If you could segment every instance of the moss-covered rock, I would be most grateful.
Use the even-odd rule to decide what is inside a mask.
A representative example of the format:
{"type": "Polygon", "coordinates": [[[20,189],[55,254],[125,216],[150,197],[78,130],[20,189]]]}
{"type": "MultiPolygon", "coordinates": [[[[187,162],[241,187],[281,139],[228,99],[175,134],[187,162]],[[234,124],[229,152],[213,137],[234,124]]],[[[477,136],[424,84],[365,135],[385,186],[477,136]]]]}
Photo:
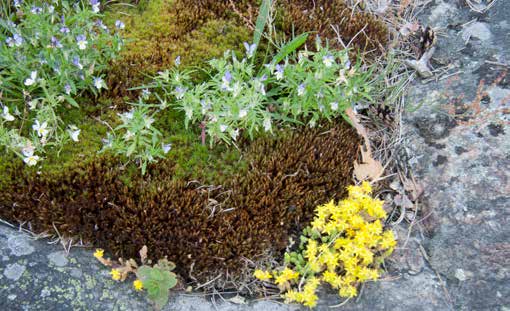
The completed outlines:
{"type": "MultiPolygon", "coordinates": [[[[20,183],[10,185],[0,190],[0,217],[11,220],[31,221],[32,229],[38,231],[58,229],[61,234],[83,238],[105,248],[122,257],[135,257],[141,245],[147,245],[154,259],[166,256],[177,264],[179,273],[187,277],[192,268],[194,277],[201,282],[228,271],[231,280],[241,277],[244,267],[243,258],[254,258],[268,251],[280,252],[284,250],[290,233],[301,229],[311,217],[315,206],[333,198],[340,199],[344,194],[344,190],[351,180],[352,164],[358,148],[358,139],[354,130],[344,122],[317,129],[302,129],[273,137],[261,137],[237,153],[219,149],[220,155],[205,149],[192,150],[197,162],[192,173],[178,166],[180,154],[151,166],[143,178],[138,170],[120,166],[112,159],[105,156],[62,170],[30,175],[22,172],[23,166],[9,172],[15,176],[20,173],[20,183]],[[208,185],[201,182],[207,179],[224,183],[208,185]],[[186,177],[174,178],[179,169],[186,177]],[[239,165],[240,158],[244,164],[239,165]]],[[[175,148],[180,153],[184,148],[175,148]]]]}

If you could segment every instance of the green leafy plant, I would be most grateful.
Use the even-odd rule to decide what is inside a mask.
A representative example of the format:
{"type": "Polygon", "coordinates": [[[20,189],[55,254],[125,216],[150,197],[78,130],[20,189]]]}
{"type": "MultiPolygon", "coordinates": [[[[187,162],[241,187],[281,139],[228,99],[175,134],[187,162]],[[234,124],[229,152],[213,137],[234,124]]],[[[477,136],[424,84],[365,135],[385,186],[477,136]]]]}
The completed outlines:
{"type": "MultiPolygon", "coordinates": [[[[79,106],[74,98],[86,91],[96,94],[106,86],[101,74],[107,67],[109,61],[116,56],[122,44],[118,31],[111,31],[102,23],[97,2],[72,2],[63,0],[50,2],[44,1],[14,1],[16,13],[0,19],[0,107],[3,112],[0,132],[2,145],[23,158],[28,165],[36,165],[35,152],[44,152],[45,147],[57,147],[70,140],[78,141],[79,131],[75,125],[65,124],[61,117],[66,108],[79,106]]],[[[124,27],[119,21],[118,28],[124,27]]]]}
{"type": "Polygon", "coordinates": [[[162,135],[160,131],[154,127],[155,115],[158,111],[153,111],[154,106],[145,103],[143,98],[139,98],[139,102],[131,105],[134,107],[129,111],[117,115],[121,118],[121,124],[110,132],[104,142],[103,149],[99,152],[111,151],[113,154],[125,156],[129,159],[134,160],[141,169],[144,175],[148,163],[154,162],[159,158],[164,158],[165,154],[171,149],[171,143],[165,144],[162,141],[162,135]]]}
{"type": "Polygon", "coordinates": [[[193,72],[174,69],[161,72],[154,78],[154,84],[150,85],[163,95],[158,97],[162,105],[169,105],[184,112],[186,128],[191,124],[198,125],[202,130],[202,143],[205,143],[205,137],[209,136],[211,145],[220,141],[230,144],[235,143],[240,134],[246,133],[252,139],[258,131],[272,132],[274,127],[278,125],[306,123],[312,127],[322,118],[330,119],[340,116],[346,117],[343,111],[362,99],[371,99],[370,70],[364,70],[360,61],[351,65],[348,55],[348,50],[336,51],[323,46],[318,41],[317,52],[305,51],[295,53],[296,49],[306,41],[307,35],[303,34],[281,47],[271,62],[258,67],[252,62],[256,46],[245,43],[246,55],[241,59],[233,52],[227,51],[222,58],[209,61],[208,80],[194,85],[190,77],[193,72]]]}
{"type": "Polygon", "coordinates": [[[175,268],[174,264],[165,260],[160,260],[154,267],[144,266],[139,267],[136,273],[138,277],[147,291],[148,298],[153,301],[157,308],[161,308],[167,304],[169,296],[169,290],[174,287],[177,283],[176,275],[171,271],[175,268]]]}

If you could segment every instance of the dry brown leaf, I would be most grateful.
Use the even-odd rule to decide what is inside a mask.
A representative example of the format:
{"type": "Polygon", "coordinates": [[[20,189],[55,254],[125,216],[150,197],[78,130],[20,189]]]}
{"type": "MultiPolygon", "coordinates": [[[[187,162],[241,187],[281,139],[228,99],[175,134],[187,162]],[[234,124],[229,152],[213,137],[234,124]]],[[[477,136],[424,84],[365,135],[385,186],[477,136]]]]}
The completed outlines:
{"type": "Polygon", "coordinates": [[[384,168],[381,163],[373,158],[371,153],[371,149],[370,142],[368,136],[367,130],[360,124],[359,120],[354,112],[350,107],[345,112],[350,119],[357,131],[359,135],[363,137],[364,141],[364,146],[361,146],[361,156],[362,162],[355,161],[354,166],[354,173],[355,177],[359,180],[375,180],[381,177],[384,171],[384,168]]]}
{"type": "Polygon", "coordinates": [[[362,158],[362,164],[355,161],[354,166],[354,171],[355,177],[359,180],[375,180],[381,177],[384,171],[384,167],[382,166],[380,162],[372,158],[370,153],[365,151],[361,150],[362,158]]]}
{"type": "Polygon", "coordinates": [[[147,254],[148,250],[146,245],[145,245],[140,249],[139,253],[142,264],[146,264],[145,263],[147,259],[147,254]]]}

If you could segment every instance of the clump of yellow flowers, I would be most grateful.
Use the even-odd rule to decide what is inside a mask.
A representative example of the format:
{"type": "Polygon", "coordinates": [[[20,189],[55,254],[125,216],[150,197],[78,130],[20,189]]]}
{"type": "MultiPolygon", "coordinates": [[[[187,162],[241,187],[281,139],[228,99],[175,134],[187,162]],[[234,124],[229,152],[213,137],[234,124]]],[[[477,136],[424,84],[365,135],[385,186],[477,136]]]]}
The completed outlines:
{"type": "Polygon", "coordinates": [[[332,201],[316,208],[316,214],[310,226],[303,231],[298,251],[285,254],[285,270],[272,272],[256,270],[254,276],[260,280],[269,281],[274,276],[274,281],[283,293],[282,297],[288,302],[297,302],[309,307],[314,307],[318,299],[316,291],[321,282],[327,283],[337,290],[341,297],[349,298],[357,295],[357,285],[368,280],[376,280],[379,276],[378,269],[383,259],[391,253],[396,245],[395,238],[391,230],[384,230],[383,223],[387,216],[383,208],[383,201],[371,197],[372,188],[368,182],[364,182],[359,186],[348,186],[348,197],[336,204],[332,201]]]}

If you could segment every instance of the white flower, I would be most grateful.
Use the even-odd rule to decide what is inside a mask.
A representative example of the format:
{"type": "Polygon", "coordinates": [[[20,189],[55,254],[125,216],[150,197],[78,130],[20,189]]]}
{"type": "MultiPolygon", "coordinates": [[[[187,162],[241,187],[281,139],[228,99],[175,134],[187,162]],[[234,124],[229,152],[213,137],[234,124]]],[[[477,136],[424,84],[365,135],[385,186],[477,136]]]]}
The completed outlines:
{"type": "Polygon", "coordinates": [[[125,140],[129,140],[134,137],[134,133],[130,132],[132,131],[127,130],[126,134],[124,136],[125,140]]]}
{"type": "Polygon", "coordinates": [[[248,113],[246,109],[241,109],[239,112],[239,118],[243,118],[247,116],[247,112],[248,113]]]}
{"type": "Polygon", "coordinates": [[[266,132],[271,130],[271,121],[269,117],[266,117],[263,122],[264,129],[266,132]]]}
{"type": "Polygon", "coordinates": [[[225,132],[228,127],[227,125],[221,124],[220,126],[220,130],[221,132],[225,132]]]}
{"type": "Polygon", "coordinates": [[[105,84],[103,79],[100,77],[96,77],[93,82],[95,87],[99,90],[104,87],[105,84]]]}
{"type": "Polygon", "coordinates": [[[37,99],[36,99],[29,101],[28,104],[30,110],[34,110],[37,106],[38,103],[37,99]]]}
{"type": "Polygon", "coordinates": [[[77,43],[80,50],[82,50],[86,49],[88,43],[85,35],[78,35],[76,38],[77,43]]]}
{"type": "Polygon", "coordinates": [[[331,55],[327,55],[323,57],[323,64],[327,67],[331,67],[335,61],[334,57],[331,55]]]}
{"type": "Polygon", "coordinates": [[[147,89],[143,89],[142,92],[142,98],[147,99],[150,97],[151,92],[147,89]]]}
{"type": "Polygon", "coordinates": [[[29,166],[33,166],[36,165],[39,159],[39,156],[35,155],[31,155],[26,157],[22,160],[29,166]]]}
{"type": "Polygon", "coordinates": [[[338,102],[332,102],[331,101],[330,106],[333,111],[337,111],[338,109],[338,102]]]}
{"type": "Polygon", "coordinates": [[[27,78],[24,82],[24,83],[26,86],[30,86],[36,83],[37,81],[37,71],[32,71],[29,78],[27,78]]]}
{"type": "Polygon", "coordinates": [[[237,130],[234,130],[231,134],[232,139],[235,140],[236,140],[239,134],[239,129],[235,129],[237,130]]]}
{"type": "Polygon", "coordinates": [[[6,106],[4,106],[3,109],[2,117],[7,121],[14,121],[15,118],[9,113],[9,108],[6,106]]]}
{"type": "Polygon", "coordinates": [[[34,153],[34,148],[30,143],[28,144],[24,147],[23,146],[22,152],[25,157],[28,157],[33,155],[34,153]]]}
{"type": "Polygon", "coordinates": [[[121,118],[127,120],[131,120],[133,118],[133,114],[134,112],[132,109],[131,111],[122,113],[120,114],[118,114],[121,118]]]}
{"type": "Polygon", "coordinates": [[[249,58],[253,57],[257,46],[255,43],[251,44],[244,42],[243,44],[246,50],[246,54],[248,58],[249,58]]]}
{"type": "Polygon", "coordinates": [[[277,64],[275,68],[275,75],[277,80],[279,80],[283,79],[284,75],[284,66],[282,66],[278,64],[277,64]]]}
{"type": "Polygon", "coordinates": [[[34,124],[32,126],[33,130],[36,131],[38,136],[40,137],[44,137],[48,134],[47,123],[46,121],[41,124],[40,124],[39,120],[36,120],[34,124]]]}
{"type": "Polygon", "coordinates": [[[162,147],[164,154],[166,154],[170,151],[172,146],[171,143],[167,143],[169,144],[163,144],[162,147]]]}
{"type": "Polygon", "coordinates": [[[81,131],[81,130],[75,127],[70,128],[68,131],[72,140],[76,142],[80,141],[78,137],[81,131]]]}

